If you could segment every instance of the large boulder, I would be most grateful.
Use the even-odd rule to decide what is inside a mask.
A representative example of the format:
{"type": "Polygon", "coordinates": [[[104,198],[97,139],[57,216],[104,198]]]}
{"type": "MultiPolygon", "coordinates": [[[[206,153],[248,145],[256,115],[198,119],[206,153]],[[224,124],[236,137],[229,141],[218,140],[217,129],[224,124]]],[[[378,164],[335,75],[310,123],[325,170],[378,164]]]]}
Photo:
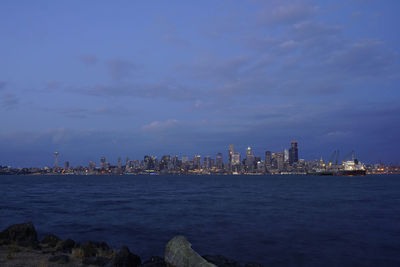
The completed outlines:
{"type": "Polygon", "coordinates": [[[69,261],[70,260],[68,255],[54,255],[56,256],[52,256],[47,260],[50,262],[61,264],[67,264],[69,261]]]}
{"type": "Polygon", "coordinates": [[[219,267],[241,267],[241,265],[237,262],[231,259],[225,257],[221,255],[206,255],[204,256],[203,256],[206,260],[218,266],[219,267]]]}
{"type": "Polygon", "coordinates": [[[60,238],[52,234],[50,234],[46,236],[40,241],[41,244],[46,245],[49,247],[56,247],[57,244],[62,241],[60,238]]]}
{"type": "Polygon", "coordinates": [[[82,245],[81,247],[83,255],[84,258],[88,257],[92,257],[101,256],[110,255],[111,252],[109,246],[104,242],[95,242],[89,241],[82,245]]]}
{"type": "Polygon", "coordinates": [[[152,256],[149,260],[145,261],[141,266],[142,267],[167,267],[167,265],[163,258],[158,256],[152,256]]]}
{"type": "Polygon", "coordinates": [[[58,251],[66,253],[71,253],[73,248],[74,248],[78,245],[71,239],[67,239],[58,243],[56,247],[56,251],[58,251]]]}
{"type": "Polygon", "coordinates": [[[164,259],[167,264],[167,266],[172,267],[216,267],[215,265],[207,261],[191,248],[191,245],[184,236],[176,236],[167,243],[165,253],[164,259]]]}
{"type": "Polygon", "coordinates": [[[10,226],[0,233],[0,244],[15,244],[19,246],[22,246],[27,247],[32,246],[36,247],[38,242],[37,235],[37,233],[34,226],[30,221],[26,223],[12,225],[10,226]]]}
{"type": "Polygon", "coordinates": [[[107,265],[107,267],[136,267],[141,265],[141,261],[140,257],[130,252],[129,248],[125,246],[124,246],[111,261],[107,265]]]}

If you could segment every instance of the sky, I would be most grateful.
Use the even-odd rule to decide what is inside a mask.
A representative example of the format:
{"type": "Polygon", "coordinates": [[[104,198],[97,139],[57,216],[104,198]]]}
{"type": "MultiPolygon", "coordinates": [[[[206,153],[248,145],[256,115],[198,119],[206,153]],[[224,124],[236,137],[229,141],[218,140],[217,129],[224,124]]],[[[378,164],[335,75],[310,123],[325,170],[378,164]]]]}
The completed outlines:
{"type": "Polygon", "coordinates": [[[143,155],[214,156],[221,151],[226,162],[229,143],[235,145],[235,150],[244,154],[249,145],[257,156],[263,156],[266,150],[278,152],[290,147],[290,140],[298,141],[299,157],[307,160],[326,159],[338,148],[343,156],[354,150],[358,159],[367,163],[381,162],[400,164],[400,106],[400,48],[399,19],[400,1],[339,0],[331,1],[260,1],[256,0],[238,1],[161,1],[44,1],[2,0],[0,7],[0,166],[27,167],[53,165],[55,151],[59,152],[59,161],[69,161],[71,165],[87,165],[90,160],[99,163],[100,157],[105,156],[109,162],[116,163],[118,158],[143,159],[143,155]]]}

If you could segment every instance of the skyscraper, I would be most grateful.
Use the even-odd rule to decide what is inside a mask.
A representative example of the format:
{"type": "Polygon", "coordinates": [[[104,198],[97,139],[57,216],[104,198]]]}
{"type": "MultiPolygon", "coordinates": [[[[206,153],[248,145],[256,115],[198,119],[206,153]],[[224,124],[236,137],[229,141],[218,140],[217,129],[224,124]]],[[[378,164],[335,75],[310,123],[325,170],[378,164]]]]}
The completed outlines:
{"type": "Polygon", "coordinates": [[[235,145],[231,144],[229,146],[229,154],[228,163],[231,168],[232,165],[232,158],[234,151],[234,146],[235,145]]]}
{"type": "Polygon", "coordinates": [[[216,165],[217,169],[222,170],[223,168],[223,162],[222,153],[218,153],[216,156],[216,165]]]}
{"type": "Polygon", "coordinates": [[[284,149],[284,161],[285,163],[289,162],[289,150],[288,149],[284,149]]]}
{"type": "Polygon", "coordinates": [[[248,147],[246,151],[246,167],[247,171],[252,171],[254,170],[255,160],[254,156],[252,152],[251,147],[248,147]]]}
{"type": "Polygon", "coordinates": [[[298,161],[298,150],[297,141],[291,141],[291,148],[289,150],[289,164],[297,163],[298,161]]]}
{"type": "Polygon", "coordinates": [[[121,169],[122,167],[122,160],[120,156],[118,159],[118,169],[121,169]]]}
{"type": "Polygon", "coordinates": [[[271,151],[266,151],[265,154],[265,166],[266,170],[270,170],[271,168],[271,159],[272,161],[271,151]]]}
{"type": "Polygon", "coordinates": [[[200,155],[196,155],[195,157],[194,155],[193,164],[195,169],[201,169],[201,157],[200,155]]]}
{"type": "Polygon", "coordinates": [[[54,152],[55,158],[55,162],[54,169],[57,169],[58,167],[58,158],[59,152],[54,152]]]}

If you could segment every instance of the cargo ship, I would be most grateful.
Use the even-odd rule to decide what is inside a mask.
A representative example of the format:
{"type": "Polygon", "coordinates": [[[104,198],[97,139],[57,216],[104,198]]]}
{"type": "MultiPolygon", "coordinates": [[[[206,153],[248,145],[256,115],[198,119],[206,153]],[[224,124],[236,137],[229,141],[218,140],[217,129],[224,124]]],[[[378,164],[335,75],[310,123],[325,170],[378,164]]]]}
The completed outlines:
{"type": "Polygon", "coordinates": [[[365,165],[354,158],[354,150],[352,153],[352,159],[343,161],[341,165],[337,165],[333,166],[332,167],[330,163],[328,168],[324,168],[316,169],[314,171],[307,173],[311,175],[330,176],[362,176],[366,175],[366,170],[365,165]]]}

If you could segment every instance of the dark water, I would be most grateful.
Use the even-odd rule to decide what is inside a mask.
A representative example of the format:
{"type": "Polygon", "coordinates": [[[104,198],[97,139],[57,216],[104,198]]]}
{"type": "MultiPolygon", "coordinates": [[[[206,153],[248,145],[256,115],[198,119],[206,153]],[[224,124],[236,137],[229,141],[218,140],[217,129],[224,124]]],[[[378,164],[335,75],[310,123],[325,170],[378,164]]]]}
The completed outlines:
{"type": "Polygon", "coordinates": [[[0,230],[13,223],[30,221],[34,223],[41,237],[49,232],[64,238],[68,237],[81,242],[90,240],[104,241],[116,249],[126,244],[135,253],[146,259],[151,255],[163,255],[165,245],[174,235],[183,234],[192,243],[192,247],[201,254],[221,254],[244,263],[254,261],[273,266],[379,266],[400,266],[400,176],[332,177],[290,176],[4,176],[0,178],[0,230]]]}

